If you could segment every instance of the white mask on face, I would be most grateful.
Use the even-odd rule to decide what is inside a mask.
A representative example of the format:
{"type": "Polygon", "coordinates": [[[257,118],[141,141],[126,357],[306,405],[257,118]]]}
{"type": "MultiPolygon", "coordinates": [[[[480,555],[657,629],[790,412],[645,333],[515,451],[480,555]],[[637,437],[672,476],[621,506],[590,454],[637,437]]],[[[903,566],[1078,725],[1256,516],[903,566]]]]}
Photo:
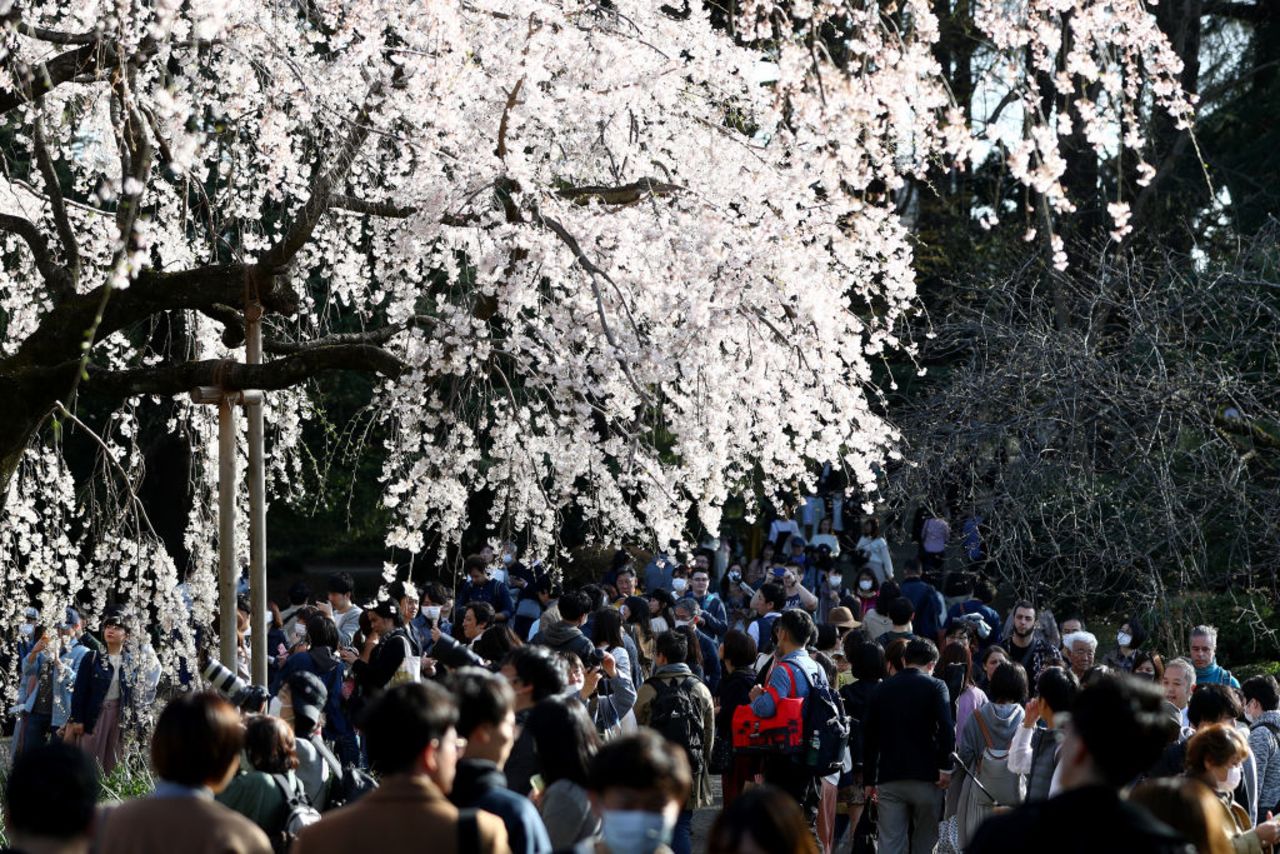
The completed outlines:
{"type": "Polygon", "coordinates": [[[427,606],[424,610],[423,608],[425,614],[428,619],[435,621],[439,619],[441,611],[441,606],[436,606],[427,606]]]}
{"type": "Polygon", "coordinates": [[[843,578],[841,574],[833,574],[829,576],[829,584],[832,589],[836,589],[841,586],[843,578]]]}
{"type": "Polygon", "coordinates": [[[608,850],[622,854],[650,854],[668,843],[672,838],[675,822],[674,817],[661,813],[637,811],[603,810],[601,833],[608,850]]]}
{"type": "Polygon", "coordinates": [[[1239,787],[1242,777],[1242,766],[1238,765],[1234,765],[1228,771],[1227,780],[1217,783],[1217,790],[1224,793],[1233,792],[1239,787]]]}
{"type": "Polygon", "coordinates": [[[1117,634],[1117,645],[1121,647],[1129,647],[1133,640],[1132,634],[1121,632],[1117,634]]]}
{"type": "Polygon", "coordinates": [[[569,683],[569,691],[573,694],[578,694],[585,688],[585,679],[578,679],[569,683]]]}
{"type": "Polygon", "coordinates": [[[874,585],[873,581],[869,579],[861,579],[858,585],[860,590],[865,591],[871,591],[874,585]]]}
{"type": "Polygon", "coordinates": [[[672,587],[674,592],[681,593],[687,588],[687,580],[683,578],[672,578],[672,587]]]}
{"type": "Polygon", "coordinates": [[[686,620],[675,619],[675,627],[679,628],[685,626],[690,625],[692,621],[686,620]]]}

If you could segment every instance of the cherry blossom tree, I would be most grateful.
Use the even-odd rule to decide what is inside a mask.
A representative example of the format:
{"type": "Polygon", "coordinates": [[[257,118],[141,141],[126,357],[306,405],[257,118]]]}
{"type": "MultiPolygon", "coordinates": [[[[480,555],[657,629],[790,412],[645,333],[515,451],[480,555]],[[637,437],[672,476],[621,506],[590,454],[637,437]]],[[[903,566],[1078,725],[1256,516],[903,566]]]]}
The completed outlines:
{"type": "MultiPolygon", "coordinates": [[[[194,385],[267,390],[272,496],[305,501],[299,486],[301,424],[316,414],[308,383],[323,372],[358,371],[378,377],[373,407],[386,430],[383,503],[395,514],[387,544],[418,552],[433,529],[452,541],[474,521],[502,521],[546,549],[569,507],[612,537],[679,537],[691,510],[713,531],[726,498],[756,483],[765,497],[807,482],[815,462],[837,461],[865,491],[897,438],[871,383],[873,362],[909,345],[899,335],[914,298],[911,236],[894,201],[906,180],[941,162],[962,168],[997,138],[1009,151],[1010,172],[1039,195],[1044,233],[1067,207],[1058,139],[1076,130],[1109,156],[1142,157],[1137,114],[1158,110],[1184,122],[1191,108],[1177,84],[1178,63],[1140,0],[981,0],[981,80],[1001,105],[980,129],[956,110],[934,54],[938,21],[925,1],[744,3],[732,16],[654,2],[550,0],[210,2],[133,4],[56,0],[10,7],[3,44],[10,87],[0,91],[5,137],[0,222],[5,237],[0,298],[7,333],[0,351],[0,480],[6,486],[0,548],[10,589],[38,578],[49,607],[89,589],[101,602],[109,587],[175,616],[178,569],[155,537],[140,501],[139,408],[170,400],[169,430],[188,436],[195,451],[188,539],[194,616],[207,624],[213,605],[216,470],[213,413],[184,399],[194,385]],[[68,431],[92,437],[101,454],[92,486],[71,478],[61,451],[68,431]],[[267,313],[266,364],[245,365],[243,309],[256,300],[267,313]],[[481,488],[495,495],[492,520],[466,518],[467,497],[481,488]],[[89,400],[112,414],[88,423],[89,400]]],[[[1113,200],[1117,238],[1126,230],[1126,199],[1113,200]]]]}

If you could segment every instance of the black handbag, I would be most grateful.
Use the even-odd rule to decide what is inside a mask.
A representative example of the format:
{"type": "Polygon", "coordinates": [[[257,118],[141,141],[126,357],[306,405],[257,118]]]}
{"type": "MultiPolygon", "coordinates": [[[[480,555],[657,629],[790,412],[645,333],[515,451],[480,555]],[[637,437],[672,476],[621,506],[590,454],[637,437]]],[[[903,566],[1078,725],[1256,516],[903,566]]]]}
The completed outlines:
{"type": "Polygon", "coordinates": [[[868,799],[853,833],[851,854],[875,854],[878,847],[878,818],[876,812],[876,805],[874,801],[868,799]]]}
{"type": "Polygon", "coordinates": [[[730,773],[733,763],[733,753],[731,741],[720,733],[715,734],[708,762],[708,769],[710,773],[723,775],[730,773]]]}

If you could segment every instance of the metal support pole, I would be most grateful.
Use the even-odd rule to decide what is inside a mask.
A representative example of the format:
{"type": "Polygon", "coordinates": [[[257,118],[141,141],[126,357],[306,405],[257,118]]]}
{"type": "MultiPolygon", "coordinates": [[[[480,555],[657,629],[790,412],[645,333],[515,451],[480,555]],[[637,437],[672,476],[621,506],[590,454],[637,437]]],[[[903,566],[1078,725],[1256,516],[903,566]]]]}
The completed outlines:
{"type": "MultiPolygon", "coordinates": [[[[268,607],[266,567],[266,524],[264,422],[262,395],[246,396],[245,405],[247,417],[250,556],[251,638],[251,672],[253,684],[267,685],[268,654],[266,614],[268,607]]],[[[261,304],[255,301],[246,304],[246,349],[247,363],[251,365],[262,364],[261,304]]]]}
{"type": "Polygon", "coordinates": [[[223,396],[218,404],[219,452],[219,628],[221,663],[233,672],[237,671],[237,599],[236,592],[238,577],[235,536],[236,520],[236,440],[234,396],[223,396]]]}

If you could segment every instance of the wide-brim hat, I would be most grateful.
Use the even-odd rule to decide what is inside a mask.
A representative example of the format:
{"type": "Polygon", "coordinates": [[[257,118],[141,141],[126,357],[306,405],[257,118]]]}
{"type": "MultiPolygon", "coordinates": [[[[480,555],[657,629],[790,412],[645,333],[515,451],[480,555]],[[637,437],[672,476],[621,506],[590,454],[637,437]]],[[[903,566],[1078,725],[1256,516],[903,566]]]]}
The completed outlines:
{"type": "Polygon", "coordinates": [[[855,629],[861,627],[862,623],[854,618],[852,612],[848,607],[842,606],[838,606],[830,609],[827,618],[827,623],[841,628],[850,629],[855,629]]]}

